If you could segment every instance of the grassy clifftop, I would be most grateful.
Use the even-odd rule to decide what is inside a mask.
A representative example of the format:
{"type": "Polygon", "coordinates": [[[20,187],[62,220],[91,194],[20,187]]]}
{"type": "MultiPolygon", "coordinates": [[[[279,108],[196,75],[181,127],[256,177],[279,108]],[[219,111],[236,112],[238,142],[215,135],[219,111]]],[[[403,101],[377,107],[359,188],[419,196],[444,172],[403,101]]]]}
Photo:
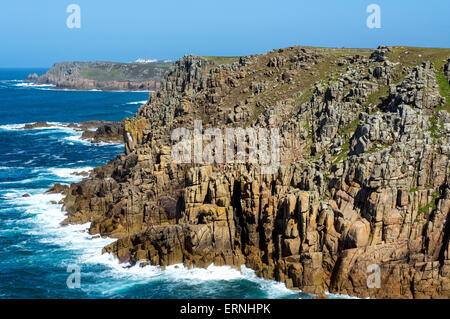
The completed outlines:
{"type": "Polygon", "coordinates": [[[142,64],[140,63],[125,63],[103,62],[64,62],[62,63],[55,63],[48,73],[48,75],[65,78],[70,77],[74,78],[78,77],[98,81],[146,81],[156,79],[161,79],[173,63],[167,62],[158,62],[142,64]]]}

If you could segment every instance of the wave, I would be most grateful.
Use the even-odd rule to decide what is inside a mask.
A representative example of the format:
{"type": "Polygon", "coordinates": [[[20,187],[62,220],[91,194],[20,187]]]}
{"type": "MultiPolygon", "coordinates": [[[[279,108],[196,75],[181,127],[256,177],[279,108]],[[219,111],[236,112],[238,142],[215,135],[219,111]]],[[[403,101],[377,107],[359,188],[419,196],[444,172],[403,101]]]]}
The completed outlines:
{"type": "Polygon", "coordinates": [[[48,88],[55,87],[55,85],[51,84],[38,84],[30,82],[20,82],[16,84],[14,84],[14,86],[19,87],[25,87],[42,88],[48,88]]]}
{"type": "MultiPolygon", "coordinates": [[[[56,122],[45,122],[51,126],[43,127],[30,128],[26,130],[45,130],[58,129],[73,130],[73,128],[68,128],[68,123],[56,122]]],[[[37,123],[35,122],[28,122],[30,123],[9,124],[4,125],[0,125],[0,130],[24,130],[26,125],[32,125],[37,123]]]]}
{"type": "Polygon", "coordinates": [[[70,142],[69,144],[73,145],[73,142],[82,144],[88,146],[90,146],[94,144],[90,142],[90,140],[82,138],[82,134],[80,133],[78,134],[74,134],[70,136],[64,137],[64,140],[70,142]]]}
{"type": "MultiPolygon", "coordinates": [[[[95,294],[112,295],[138,285],[157,282],[162,280],[177,283],[183,282],[187,285],[193,285],[210,282],[225,281],[237,281],[246,280],[258,285],[263,291],[267,292],[268,298],[279,298],[299,293],[288,289],[281,283],[262,279],[256,276],[254,271],[244,266],[238,269],[227,266],[216,266],[212,264],[206,268],[188,268],[181,264],[168,266],[163,269],[156,266],[149,266],[141,267],[141,263],[131,266],[127,264],[120,264],[112,254],[102,254],[103,247],[115,241],[115,239],[91,236],[88,232],[90,224],[61,226],[61,222],[66,218],[61,204],[52,204],[61,200],[64,196],[60,194],[46,194],[39,190],[30,191],[31,197],[22,197],[21,191],[13,190],[3,195],[11,202],[25,210],[26,222],[31,224],[27,231],[29,235],[37,236],[36,240],[43,244],[54,245],[65,251],[70,251],[76,260],[62,260],[63,265],[73,263],[79,265],[84,269],[90,266],[103,266],[104,270],[98,273],[92,274],[97,279],[86,288],[95,294]]],[[[70,169],[60,168],[47,169],[65,180],[72,177],[71,172],[85,168],[70,169]]]]}
{"type": "Polygon", "coordinates": [[[0,166],[0,170],[14,170],[19,169],[23,169],[26,167],[20,166],[16,166],[12,167],[8,166],[0,166]]]}
{"type": "Polygon", "coordinates": [[[41,90],[50,90],[56,92],[60,91],[65,92],[106,92],[125,93],[146,93],[153,92],[153,91],[133,90],[111,90],[91,89],[77,89],[61,88],[57,88],[53,86],[54,87],[35,87],[36,89],[41,90]]]}
{"type": "Polygon", "coordinates": [[[83,177],[84,176],[78,175],[75,174],[85,172],[89,173],[93,168],[94,167],[85,166],[87,167],[67,168],[50,168],[39,174],[40,176],[45,175],[50,175],[54,176],[59,179],[63,179],[64,182],[76,182],[80,181],[83,177]]]}
{"type": "Polygon", "coordinates": [[[74,134],[70,136],[64,137],[64,140],[69,142],[70,145],[73,145],[73,143],[79,143],[88,146],[111,146],[123,148],[125,144],[124,143],[108,142],[100,142],[94,143],[90,141],[92,140],[82,138],[82,134],[80,133],[78,134],[74,134]]]}
{"type": "MultiPolygon", "coordinates": [[[[30,172],[36,176],[17,180],[13,180],[1,181],[0,185],[21,185],[44,181],[52,181],[57,180],[63,183],[69,183],[78,182],[82,180],[86,176],[78,175],[83,172],[89,173],[94,167],[86,166],[87,167],[67,168],[51,168],[47,169],[39,168],[35,168],[30,172]]],[[[17,194],[21,192],[10,192],[9,195],[3,195],[4,197],[11,196],[13,197],[19,195],[17,194]]],[[[4,167],[3,169],[7,170],[12,169],[17,169],[17,167],[4,167]]]]}
{"type": "Polygon", "coordinates": [[[132,105],[143,104],[147,103],[147,100],[143,100],[141,101],[137,101],[125,103],[128,105],[132,105]]]}
{"type": "Polygon", "coordinates": [[[16,130],[24,128],[25,124],[8,124],[4,125],[0,125],[0,130],[16,130]]]}
{"type": "Polygon", "coordinates": [[[0,182],[0,185],[20,184],[27,184],[38,181],[41,179],[38,177],[34,178],[30,178],[14,181],[6,181],[0,182]]]}
{"type": "MultiPolygon", "coordinates": [[[[81,266],[83,276],[95,276],[84,283],[82,289],[96,296],[114,297],[122,291],[144,284],[154,284],[160,282],[167,282],[176,285],[181,283],[187,287],[194,287],[201,284],[206,284],[214,290],[224,282],[234,282],[247,281],[256,286],[269,298],[300,297],[299,292],[288,289],[281,283],[260,278],[250,269],[244,266],[238,269],[228,266],[216,266],[212,264],[206,268],[189,268],[181,264],[168,266],[163,269],[155,266],[149,266],[141,267],[141,262],[133,266],[126,264],[120,264],[112,254],[102,254],[103,247],[115,241],[115,239],[91,236],[88,232],[90,224],[61,226],[61,223],[66,217],[61,204],[57,204],[64,196],[60,194],[46,194],[44,189],[27,189],[25,184],[35,180],[43,179],[63,183],[70,183],[80,181],[84,176],[73,175],[73,173],[93,170],[91,166],[81,166],[79,167],[40,167],[33,170],[33,177],[20,181],[20,188],[6,190],[1,196],[15,208],[25,212],[22,218],[13,221],[9,230],[12,236],[21,230],[27,234],[33,236],[33,240],[42,244],[53,254],[53,249],[70,252],[70,257],[57,262],[65,266],[74,263],[81,266]],[[101,266],[100,270],[93,273],[85,273],[83,269],[90,269],[101,266]],[[30,197],[21,197],[27,192],[30,197]]],[[[343,297],[330,294],[330,298],[341,298],[343,297]]]]}
{"type": "Polygon", "coordinates": [[[67,141],[70,145],[74,145],[74,143],[80,143],[84,145],[89,146],[95,145],[96,146],[107,146],[124,147],[124,143],[110,142],[103,142],[93,143],[88,139],[82,138],[82,131],[81,131],[75,127],[68,127],[69,123],[55,122],[46,122],[51,126],[44,127],[40,127],[25,129],[25,125],[32,125],[37,122],[31,122],[29,123],[12,124],[0,125],[0,130],[7,131],[11,131],[22,130],[27,131],[29,130],[40,131],[33,133],[33,135],[46,134],[51,130],[56,130],[63,131],[71,135],[63,137],[63,141],[67,141]]]}

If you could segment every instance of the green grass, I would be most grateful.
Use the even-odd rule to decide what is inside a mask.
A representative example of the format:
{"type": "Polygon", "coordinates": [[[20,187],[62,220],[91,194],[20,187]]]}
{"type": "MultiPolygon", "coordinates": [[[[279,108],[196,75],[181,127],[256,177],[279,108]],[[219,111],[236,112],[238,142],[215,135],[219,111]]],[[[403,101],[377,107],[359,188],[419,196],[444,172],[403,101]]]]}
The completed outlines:
{"type": "Polygon", "coordinates": [[[439,109],[437,107],[436,110],[447,110],[445,111],[450,112],[450,85],[442,69],[437,71],[436,72],[436,78],[439,89],[440,95],[446,99],[446,101],[445,105],[439,107],[439,109]]]}
{"type": "Polygon", "coordinates": [[[88,69],[81,72],[80,71],[80,76],[84,78],[98,80],[120,80],[122,75],[121,74],[118,69],[113,69],[108,71],[99,69],[88,69]]]}
{"type": "Polygon", "coordinates": [[[339,152],[336,156],[335,161],[334,159],[333,164],[337,163],[341,161],[347,157],[350,150],[350,145],[348,140],[345,140],[344,143],[341,148],[342,148],[341,152],[339,152]]]}
{"type": "Polygon", "coordinates": [[[354,120],[347,126],[343,129],[342,129],[340,133],[342,135],[346,135],[355,132],[355,131],[357,128],[360,121],[359,117],[358,117],[354,120]]]}
{"type": "Polygon", "coordinates": [[[439,198],[441,195],[438,190],[433,193],[433,197],[431,201],[426,205],[422,207],[419,207],[418,212],[418,213],[416,216],[415,222],[419,222],[419,221],[418,217],[426,213],[430,212],[432,212],[437,209],[437,202],[439,198]]]}
{"type": "Polygon", "coordinates": [[[71,68],[78,70],[78,76],[82,78],[99,81],[137,81],[137,82],[153,80],[160,80],[164,74],[174,64],[170,62],[161,62],[144,64],[134,63],[120,63],[96,61],[94,62],[80,62],[60,63],[56,63],[49,72],[57,72],[66,71],[71,68]]]}

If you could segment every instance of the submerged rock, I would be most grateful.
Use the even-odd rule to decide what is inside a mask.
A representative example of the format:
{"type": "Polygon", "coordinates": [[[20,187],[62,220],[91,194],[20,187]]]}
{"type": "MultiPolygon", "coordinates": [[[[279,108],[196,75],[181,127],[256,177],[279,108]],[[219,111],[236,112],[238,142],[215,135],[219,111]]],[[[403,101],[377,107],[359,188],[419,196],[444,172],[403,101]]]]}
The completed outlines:
{"type": "Polygon", "coordinates": [[[29,129],[44,128],[50,127],[52,125],[46,122],[39,121],[31,124],[25,124],[23,128],[21,128],[25,130],[29,129]]]}
{"type": "Polygon", "coordinates": [[[97,123],[95,131],[89,128],[93,127],[82,122],[78,124],[83,130],[82,138],[90,140],[93,143],[98,143],[102,142],[111,143],[124,143],[124,123],[120,121],[121,122],[105,121],[97,123]]]}
{"type": "Polygon", "coordinates": [[[55,183],[50,189],[45,192],[51,194],[56,194],[60,193],[63,194],[67,192],[69,188],[69,186],[67,185],[63,185],[59,183],[55,183]]]}

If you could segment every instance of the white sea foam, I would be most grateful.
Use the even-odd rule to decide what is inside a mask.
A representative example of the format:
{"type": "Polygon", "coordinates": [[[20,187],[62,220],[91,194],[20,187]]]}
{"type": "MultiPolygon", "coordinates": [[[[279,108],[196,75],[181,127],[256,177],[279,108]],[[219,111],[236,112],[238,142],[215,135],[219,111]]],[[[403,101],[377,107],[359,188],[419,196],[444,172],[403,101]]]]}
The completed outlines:
{"type": "MultiPolygon", "coordinates": [[[[45,127],[30,128],[29,130],[33,130],[38,131],[33,133],[33,135],[48,134],[48,130],[55,130],[62,131],[70,135],[63,138],[63,140],[68,142],[68,144],[72,145],[75,143],[80,143],[89,146],[93,145],[100,146],[106,146],[111,145],[119,147],[123,147],[125,145],[122,143],[109,143],[105,142],[93,143],[88,139],[82,138],[82,132],[72,127],[68,127],[68,123],[54,122],[46,122],[51,126],[45,127]]],[[[16,130],[23,130],[26,125],[31,125],[37,122],[30,122],[32,123],[10,124],[4,125],[0,125],[0,130],[5,130],[9,131],[16,130]]],[[[89,129],[92,130],[96,129],[89,129]]]]}
{"type": "Polygon", "coordinates": [[[67,141],[73,145],[73,143],[78,143],[89,146],[93,144],[89,141],[89,140],[81,138],[82,134],[80,133],[73,133],[75,134],[65,137],[64,136],[64,141],[67,141]]]}
{"type": "MultiPolygon", "coordinates": [[[[357,297],[347,295],[335,294],[327,292],[324,294],[330,299],[362,299],[357,297]]],[[[371,298],[367,298],[365,299],[369,299],[371,298]]]]}
{"type": "Polygon", "coordinates": [[[14,86],[21,87],[28,87],[45,88],[50,88],[55,86],[56,85],[48,84],[38,84],[30,82],[20,82],[16,84],[14,84],[14,86]]]}
{"type": "Polygon", "coordinates": [[[76,173],[87,172],[91,171],[94,167],[90,167],[86,166],[87,167],[67,168],[53,168],[45,169],[44,171],[40,171],[39,169],[34,170],[35,174],[37,172],[40,177],[45,176],[51,176],[53,180],[54,179],[60,180],[62,182],[77,182],[82,180],[84,176],[74,174],[76,173]]]}
{"type": "Polygon", "coordinates": [[[112,146],[116,147],[121,148],[125,147],[125,144],[123,143],[106,142],[105,142],[101,142],[97,143],[93,143],[97,146],[112,146]]]}
{"type": "Polygon", "coordinates": [[[74,131],[74,134],[70,136],[64,137],[64,140],[68,142],[68,144],[72,145],[75,143],[79,143],[88,146],[93,146],[91,145],[100,146],[111,146],[124,147],[125,144],[121,143],[109,142],[103,142],[93,143],[88,139],[86,139],[82,138],[82,134],[74,131]]]}
{"type": "Polygon", "coordinates": [[[0,83],[3,83],[16,82],[14,83],[19,82],[24,82],[24,80],[18,80],[12,79],[14,80],[0,80],[0,83]]]}
{"type": "MultiPolygon", "coordinates": [[[[69,131],[74,131],[74,129],[72,128],[67,127],[68,123],[54,122],[45,122],[51,126],[43,127],[30,128],[29,130],[52,130],[57,129],[69,131]]],[[[36,123],[37,122],[32,122],[28,123],[10,124],[3,125],[0,125],[0,129],[3,130],[20,130],[24,129],[26,125],[32,125],[36,123]]]]}
{"type": "Polygon", "coordinates": [[[11,170],[20,169],[24,169],[24,167],[20,166],[11,167],[7,166],[0,166],[0,170],[11,170]]]}
{"type": "Polygon", "coordinates": [[[147,100],[141,100],[143,101],[139,101],[129,102],[125,104],[131,105],[142,104],[140,105],[147,103],[147,100]]]}
{"type": "Polygon", "coordinates": [[[8,181],[0,182],[0,184],[6,185],[11,184],[26,184],[34,182],[39,180],[41,178],[35,177],[37,178],[31,178],[15,181],[8,181]]]}

